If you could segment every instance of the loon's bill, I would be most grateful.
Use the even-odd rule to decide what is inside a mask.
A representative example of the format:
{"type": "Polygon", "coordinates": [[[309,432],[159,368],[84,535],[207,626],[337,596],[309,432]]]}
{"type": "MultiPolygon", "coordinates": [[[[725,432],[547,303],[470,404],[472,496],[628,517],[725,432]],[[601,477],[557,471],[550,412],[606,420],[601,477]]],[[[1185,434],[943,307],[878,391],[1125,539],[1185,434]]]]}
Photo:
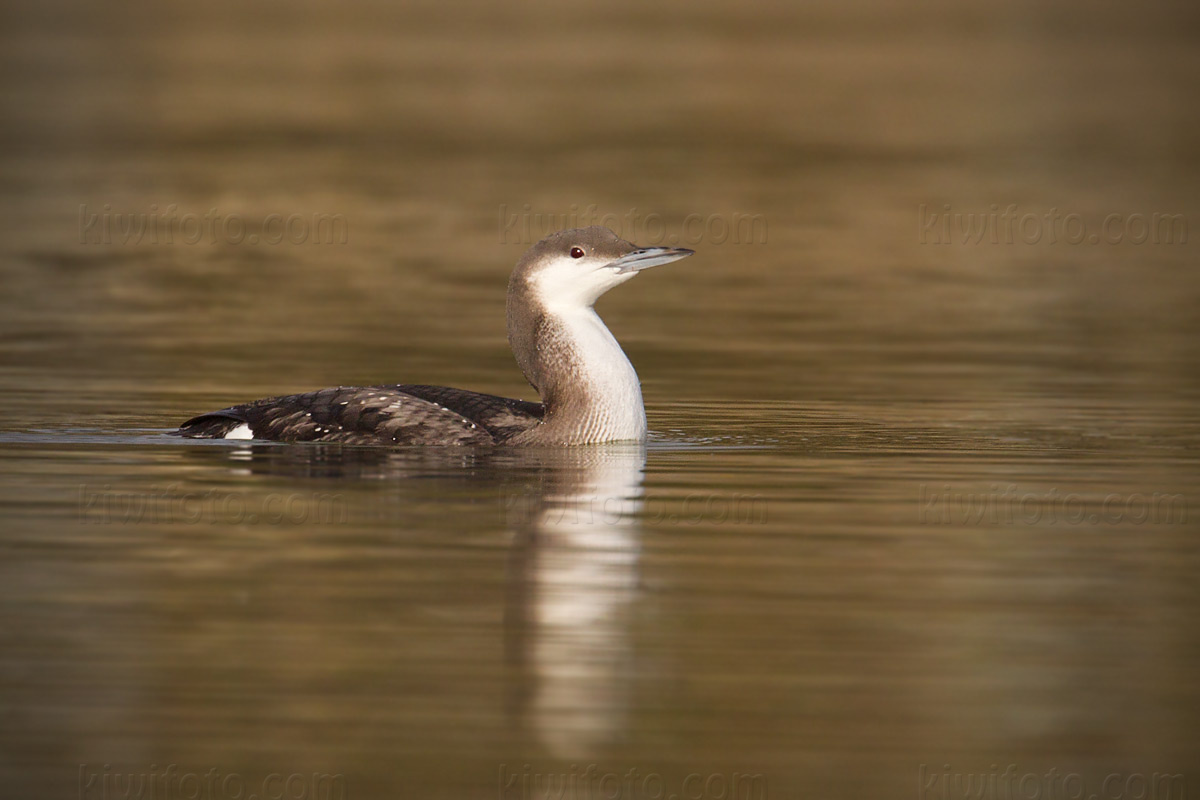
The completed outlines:
{"type": "Polygon", "coordinates": [[[560,231],[535,244],[518,262],[509,282],[507,308],[509,344],[524,375],[541,397],[540,403],[446,387],[401,384],[364,387],[340,387],[255,401],[195,416],[182,424],[175,434],[191,438],[337,442],[351,444],[419,445],[571,445],[645,439],[647,427],[639,381],[630,361],[594,310],[593,303],[608,290],[635,277],[638,272],[692,255],[693,250],[661,247],[638,248],[602,226],[560,231]]]}

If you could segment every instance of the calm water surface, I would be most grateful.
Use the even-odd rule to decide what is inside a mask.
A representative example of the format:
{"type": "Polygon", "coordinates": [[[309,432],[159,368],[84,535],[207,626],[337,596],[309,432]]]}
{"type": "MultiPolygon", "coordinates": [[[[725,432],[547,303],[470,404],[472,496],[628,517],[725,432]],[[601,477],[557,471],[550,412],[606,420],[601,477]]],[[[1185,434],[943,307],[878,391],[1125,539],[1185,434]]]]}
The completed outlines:
{"type": "Polygon", "coordinates": [[[1200,591],[1200,416],[1196,52],[1186,7],[1005,6],[827,4],[753,11],[712,4],[450,9],[357,2],[333,12],[318,6],[23,9],[0,35],[6,123],[0,177],[0,792],[9,797],[128,797],[127,775],[217,774],[215,797],[270,796],[315,797],[526,797],[581,796],[598,774],[622,775],[621,797],[942,797],[1013,764],[1049,797],[1045,773],[1078,773],[1088,795],[1141,797],[1137,776],[1181,775],[1173,798],[1200,792],[1200,591]],[[691,260],[645,274],[598,305],[641,374],[652,434],[649,443],[558,451],[398,450],[180,441],[164,434],[188,415],[246,399],[341,384],[421,381],[531,398],[504,341],[507,272],[530,241],[508,214],[573,214],[596,203],[600,213],[659,213],[663,228],[625,223],[628,238],[683,237],[685,216],[758,215],[766,235],[739,242],[707,230],[691,260]],[[345,244],[102,242],[91,214],[152,214],[172,204],[182,214],[342,214],[349,228],[345,244]],[[1085,239],[974,241],[960,231],[1013,205],[1023,214],[1076,214],[1085,239]],[[1138,241],[1135,215],[1182,214],[1191,239],[1138,241]],[[1092,244],[1086,235],[1114,230],[1122,241],[1092,244]]]}

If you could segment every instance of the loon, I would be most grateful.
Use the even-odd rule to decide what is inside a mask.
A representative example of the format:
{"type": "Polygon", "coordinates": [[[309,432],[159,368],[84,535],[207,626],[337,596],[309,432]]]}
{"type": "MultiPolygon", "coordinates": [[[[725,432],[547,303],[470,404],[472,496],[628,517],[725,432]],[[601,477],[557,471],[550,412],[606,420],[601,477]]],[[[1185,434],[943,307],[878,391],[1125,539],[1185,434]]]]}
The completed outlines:
{"type": "Polygon", "coordinates": [[[646,440],[647,426],[639,380],[633,366],[592,306],[603,293],[635,277],[640,271],[693,255],[693,250],[670,247],[637,247],[603,226],[558,231],[537,243],[519,260],[511,276],[507,296],[507,332],[509,344],[524,375],[541,399],[540,403],[439,386],[406,384],[333,388],[255,401],[202,414],[184,422],[174,434],[189,438],[397,445],[563,446],[646,440]]]}

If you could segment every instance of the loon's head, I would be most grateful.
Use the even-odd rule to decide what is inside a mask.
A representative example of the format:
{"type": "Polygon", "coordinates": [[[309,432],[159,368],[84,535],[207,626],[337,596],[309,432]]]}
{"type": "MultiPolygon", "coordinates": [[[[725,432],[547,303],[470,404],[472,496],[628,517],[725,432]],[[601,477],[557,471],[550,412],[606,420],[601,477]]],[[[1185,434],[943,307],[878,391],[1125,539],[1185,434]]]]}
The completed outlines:
{"type": "Polygon", "coordinates": [[[538,242],[519,260],[510,282],[510,298],[520,296],[547,310],[566,310],[591,307],[601,295],[635,276],[641,270],[675,261],[693,254],[692,250],[681,248],[655,247],[643,248],[622,239],[606,227],[593,226],[557,232],[538,242]]]}

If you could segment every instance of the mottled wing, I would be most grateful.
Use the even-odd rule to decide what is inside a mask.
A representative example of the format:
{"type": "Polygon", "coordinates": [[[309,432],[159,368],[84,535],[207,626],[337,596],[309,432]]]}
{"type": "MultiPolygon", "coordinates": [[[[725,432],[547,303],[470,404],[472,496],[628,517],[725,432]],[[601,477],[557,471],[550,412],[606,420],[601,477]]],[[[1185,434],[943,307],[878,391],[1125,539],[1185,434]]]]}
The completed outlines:
{"type": "Polygon", "coordinates": [[[257,401],[198,416],[180,426],[179,435],[196,438],[222,438],[240,425],[247,425],[255,439],[295,442],[306,441],[339,442],[353,444],[441,445],[494,444],[495,440],[487,428],[446,407],[402,391],[396,386],[342,387],[257,401]]]}
{"type": "Polygon", "coordinates": [[[396,385],[382,388],[392,389],[431,402],[456,413],[488,430],[497,442],[502,442],[540,423],[545,415],[542,403],[519,400],[442,386],[418,385],[396,385]]]}

